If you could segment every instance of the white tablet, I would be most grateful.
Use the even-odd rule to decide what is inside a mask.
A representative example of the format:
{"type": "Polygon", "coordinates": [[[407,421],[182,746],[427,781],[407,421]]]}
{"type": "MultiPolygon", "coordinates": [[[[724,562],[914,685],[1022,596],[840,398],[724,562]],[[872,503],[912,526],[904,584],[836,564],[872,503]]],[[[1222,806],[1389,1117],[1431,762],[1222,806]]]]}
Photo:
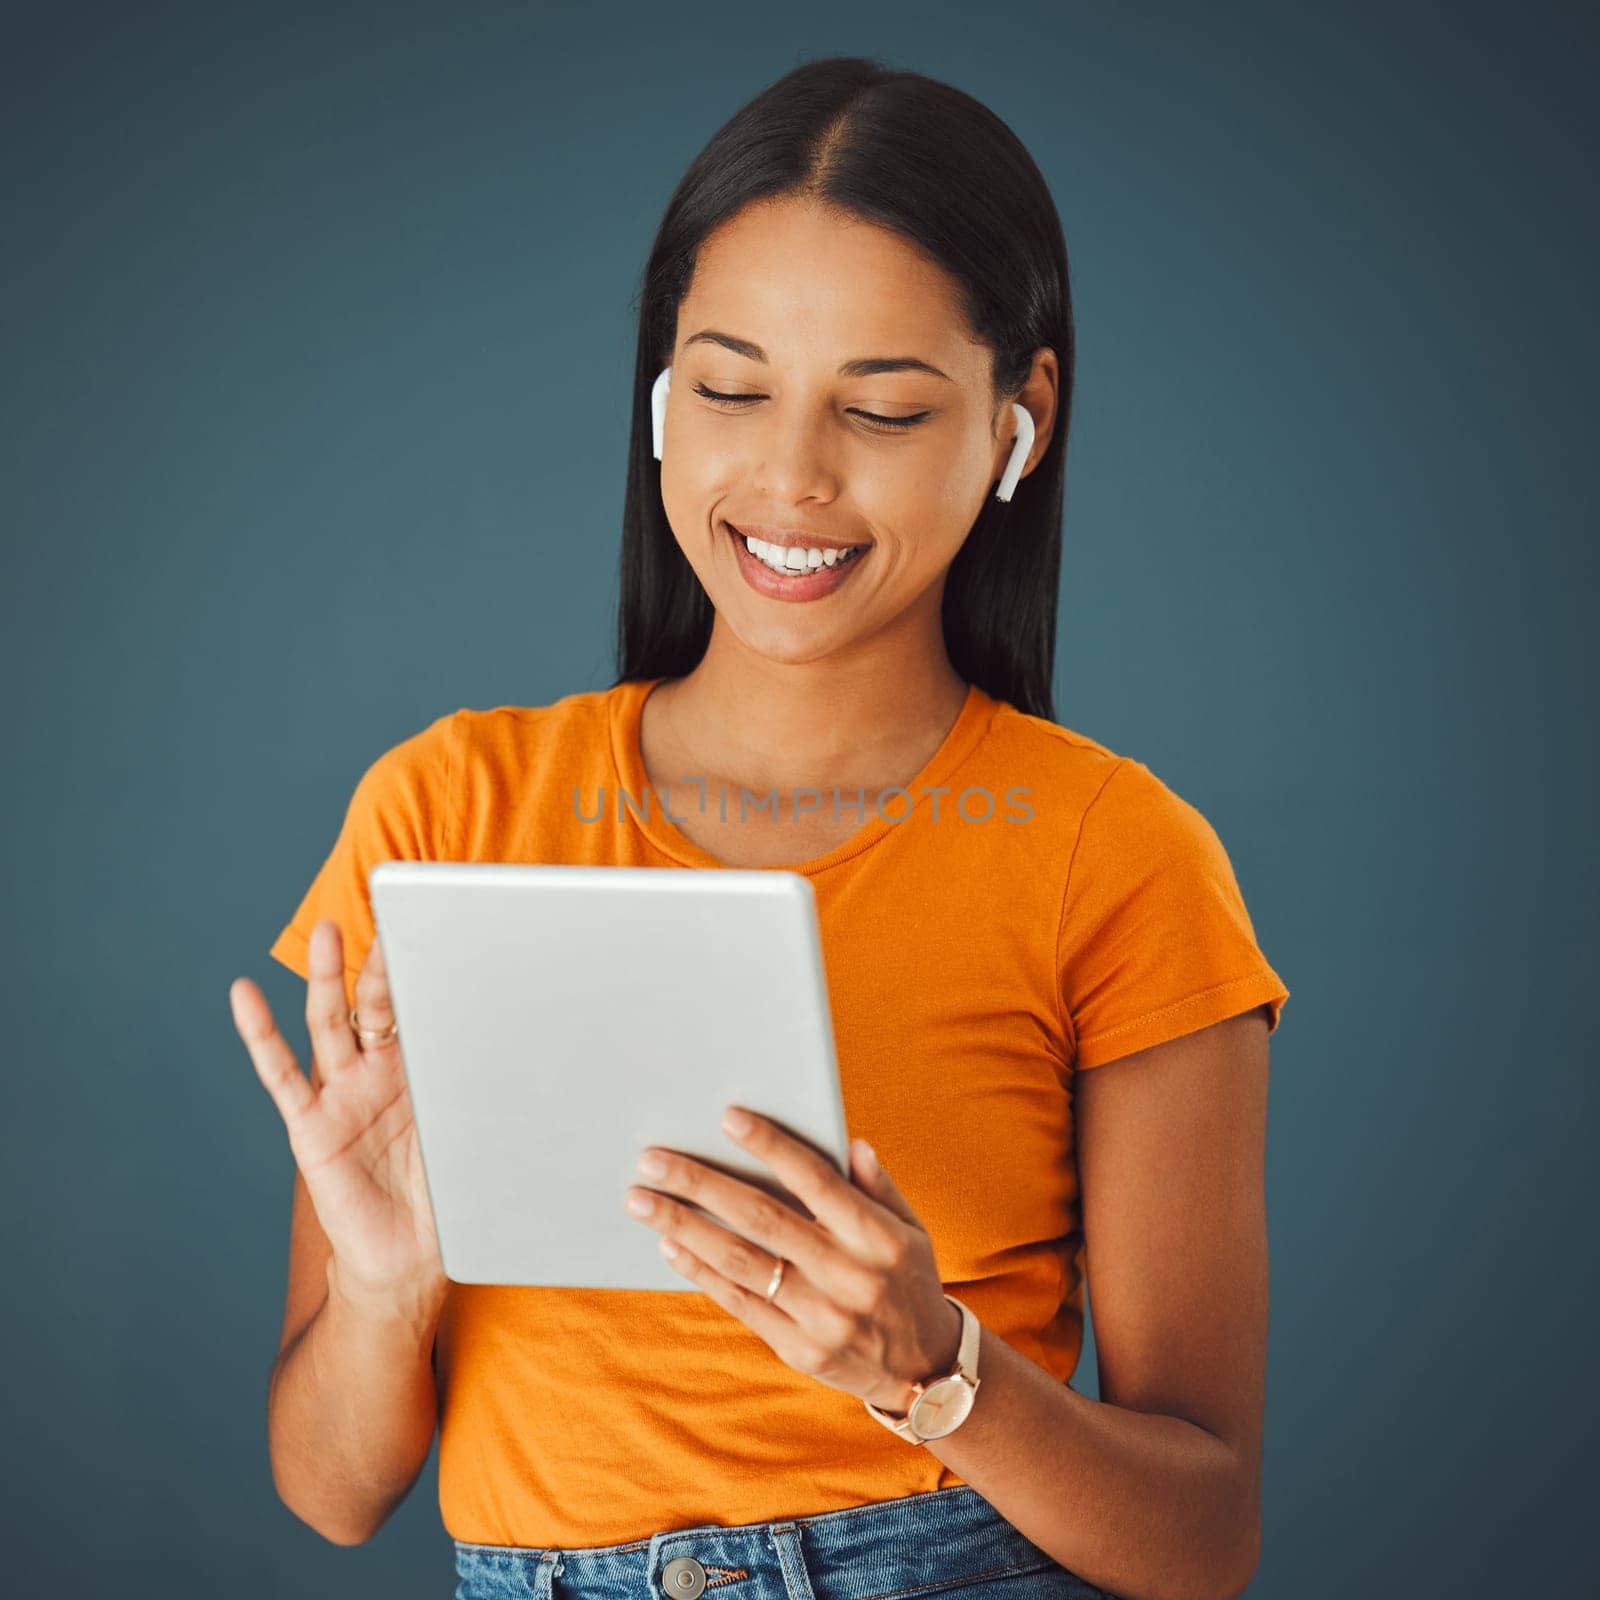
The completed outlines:
{"type": "Polygon", "coordinates": [[[446,1275],[462,1283],[699,1291],[658,1254],[659,1231],[625,1211],[624,1194],[630,1185],[651,1186],[634,1165],[649,1144],[679,1150],[753,1184],[809,1218],[810,1210],[719,1129],[723,1109],[734,1103],[770,1118],[848,1171],[848,1142],[814,894],[805,876],[783,870],[689,869],[394,861],[377,864],[368,877],[375,924],[386,957],[412,1107],[446,1275]]]}

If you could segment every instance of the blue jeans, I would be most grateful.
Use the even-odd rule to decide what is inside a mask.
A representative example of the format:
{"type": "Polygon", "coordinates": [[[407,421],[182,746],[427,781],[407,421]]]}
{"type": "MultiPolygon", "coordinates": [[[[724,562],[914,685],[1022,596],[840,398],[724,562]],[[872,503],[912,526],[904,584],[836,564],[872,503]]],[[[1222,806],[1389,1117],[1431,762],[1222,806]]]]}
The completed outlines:
{"type": "Polygon", "coordinates": [[[713,1524],[661,1532],[624,1544],[570,1550],[486,1545],[454,1541],[459,1580],[454,1600],[697,1600],[787,1600],[919,1600],[935,1594],[957,1600],[1115,1600],[1107,1592],[1079,1578],[1022,1535],[967,1484],[815,1515],[730,1527],[713,1524]]]}

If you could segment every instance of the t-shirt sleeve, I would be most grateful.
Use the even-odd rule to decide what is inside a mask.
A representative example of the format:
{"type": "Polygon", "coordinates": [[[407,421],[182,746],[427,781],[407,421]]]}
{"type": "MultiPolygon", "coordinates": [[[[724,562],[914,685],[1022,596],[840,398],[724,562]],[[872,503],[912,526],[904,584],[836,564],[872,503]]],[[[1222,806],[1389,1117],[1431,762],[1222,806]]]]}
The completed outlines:
{"type": "Polygon", "coordinates": [[[452,765],[453,712],[382,753],[367,767],[355,787],[334,845],[291,917],[270,948],[269,955],[305,979],[309,973],[309,937],[317,923],[327,918],[338,922],[342,934],[348,992],[352,992],[375,933],[368,876],[374,866],[386,860],[444,860],[452,765]]]}
{"type": "Polygon", "coordinates": [[[1274,1031],[1289,992],[1260,949],[1228,855],[1209,821],[1138,761],[1121,757],[1085,811],[1066,884],[1058,940],[1058,970],[1069,1035],[1075,1043],[1074,1070],[1092,1068],[1261,1006],[1268,1007],[1269,1032],[1274,1031]]]}

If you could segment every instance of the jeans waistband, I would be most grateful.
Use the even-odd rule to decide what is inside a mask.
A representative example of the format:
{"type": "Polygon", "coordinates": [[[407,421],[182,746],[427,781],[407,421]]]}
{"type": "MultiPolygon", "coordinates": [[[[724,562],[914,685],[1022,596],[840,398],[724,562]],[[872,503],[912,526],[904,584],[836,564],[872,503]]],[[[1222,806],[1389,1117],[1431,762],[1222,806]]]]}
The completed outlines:
{"type": "Polygon", "coordinates": [[[701,1600],[810,1600],[904,1600],[966,1585],[1038,1575],[1034,1585],[1007,1584],[1008,1600],[1111,1600],[1107,1593],[1076,1576],[1025,1537],[968,1485],[963,1485],[814,1515],[732,1527],[715,1524],[675,1529],[618,1545],[576,1548],[500,1546],[454,1541],[461,1600],[701,1600]]]}

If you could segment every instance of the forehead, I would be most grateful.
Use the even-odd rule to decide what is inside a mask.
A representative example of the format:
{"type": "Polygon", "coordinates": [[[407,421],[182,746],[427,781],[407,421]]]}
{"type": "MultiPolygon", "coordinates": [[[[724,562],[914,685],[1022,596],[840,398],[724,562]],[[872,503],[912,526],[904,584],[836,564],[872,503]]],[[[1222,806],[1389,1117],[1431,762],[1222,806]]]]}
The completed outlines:
{"type": "Polygon", "coordinates": [[[894,355],[920,355],[957,377],[973,371],[982,353],[959,306],[957,286],[946,272],[909,241],[892,230],[811,203],[788,201],[751,205],[713,231],[701,245],[692,282],[679,310],[679,338],[707,325],[761,345],[775,363],[820,346],[837,359],[894,355]]]}

